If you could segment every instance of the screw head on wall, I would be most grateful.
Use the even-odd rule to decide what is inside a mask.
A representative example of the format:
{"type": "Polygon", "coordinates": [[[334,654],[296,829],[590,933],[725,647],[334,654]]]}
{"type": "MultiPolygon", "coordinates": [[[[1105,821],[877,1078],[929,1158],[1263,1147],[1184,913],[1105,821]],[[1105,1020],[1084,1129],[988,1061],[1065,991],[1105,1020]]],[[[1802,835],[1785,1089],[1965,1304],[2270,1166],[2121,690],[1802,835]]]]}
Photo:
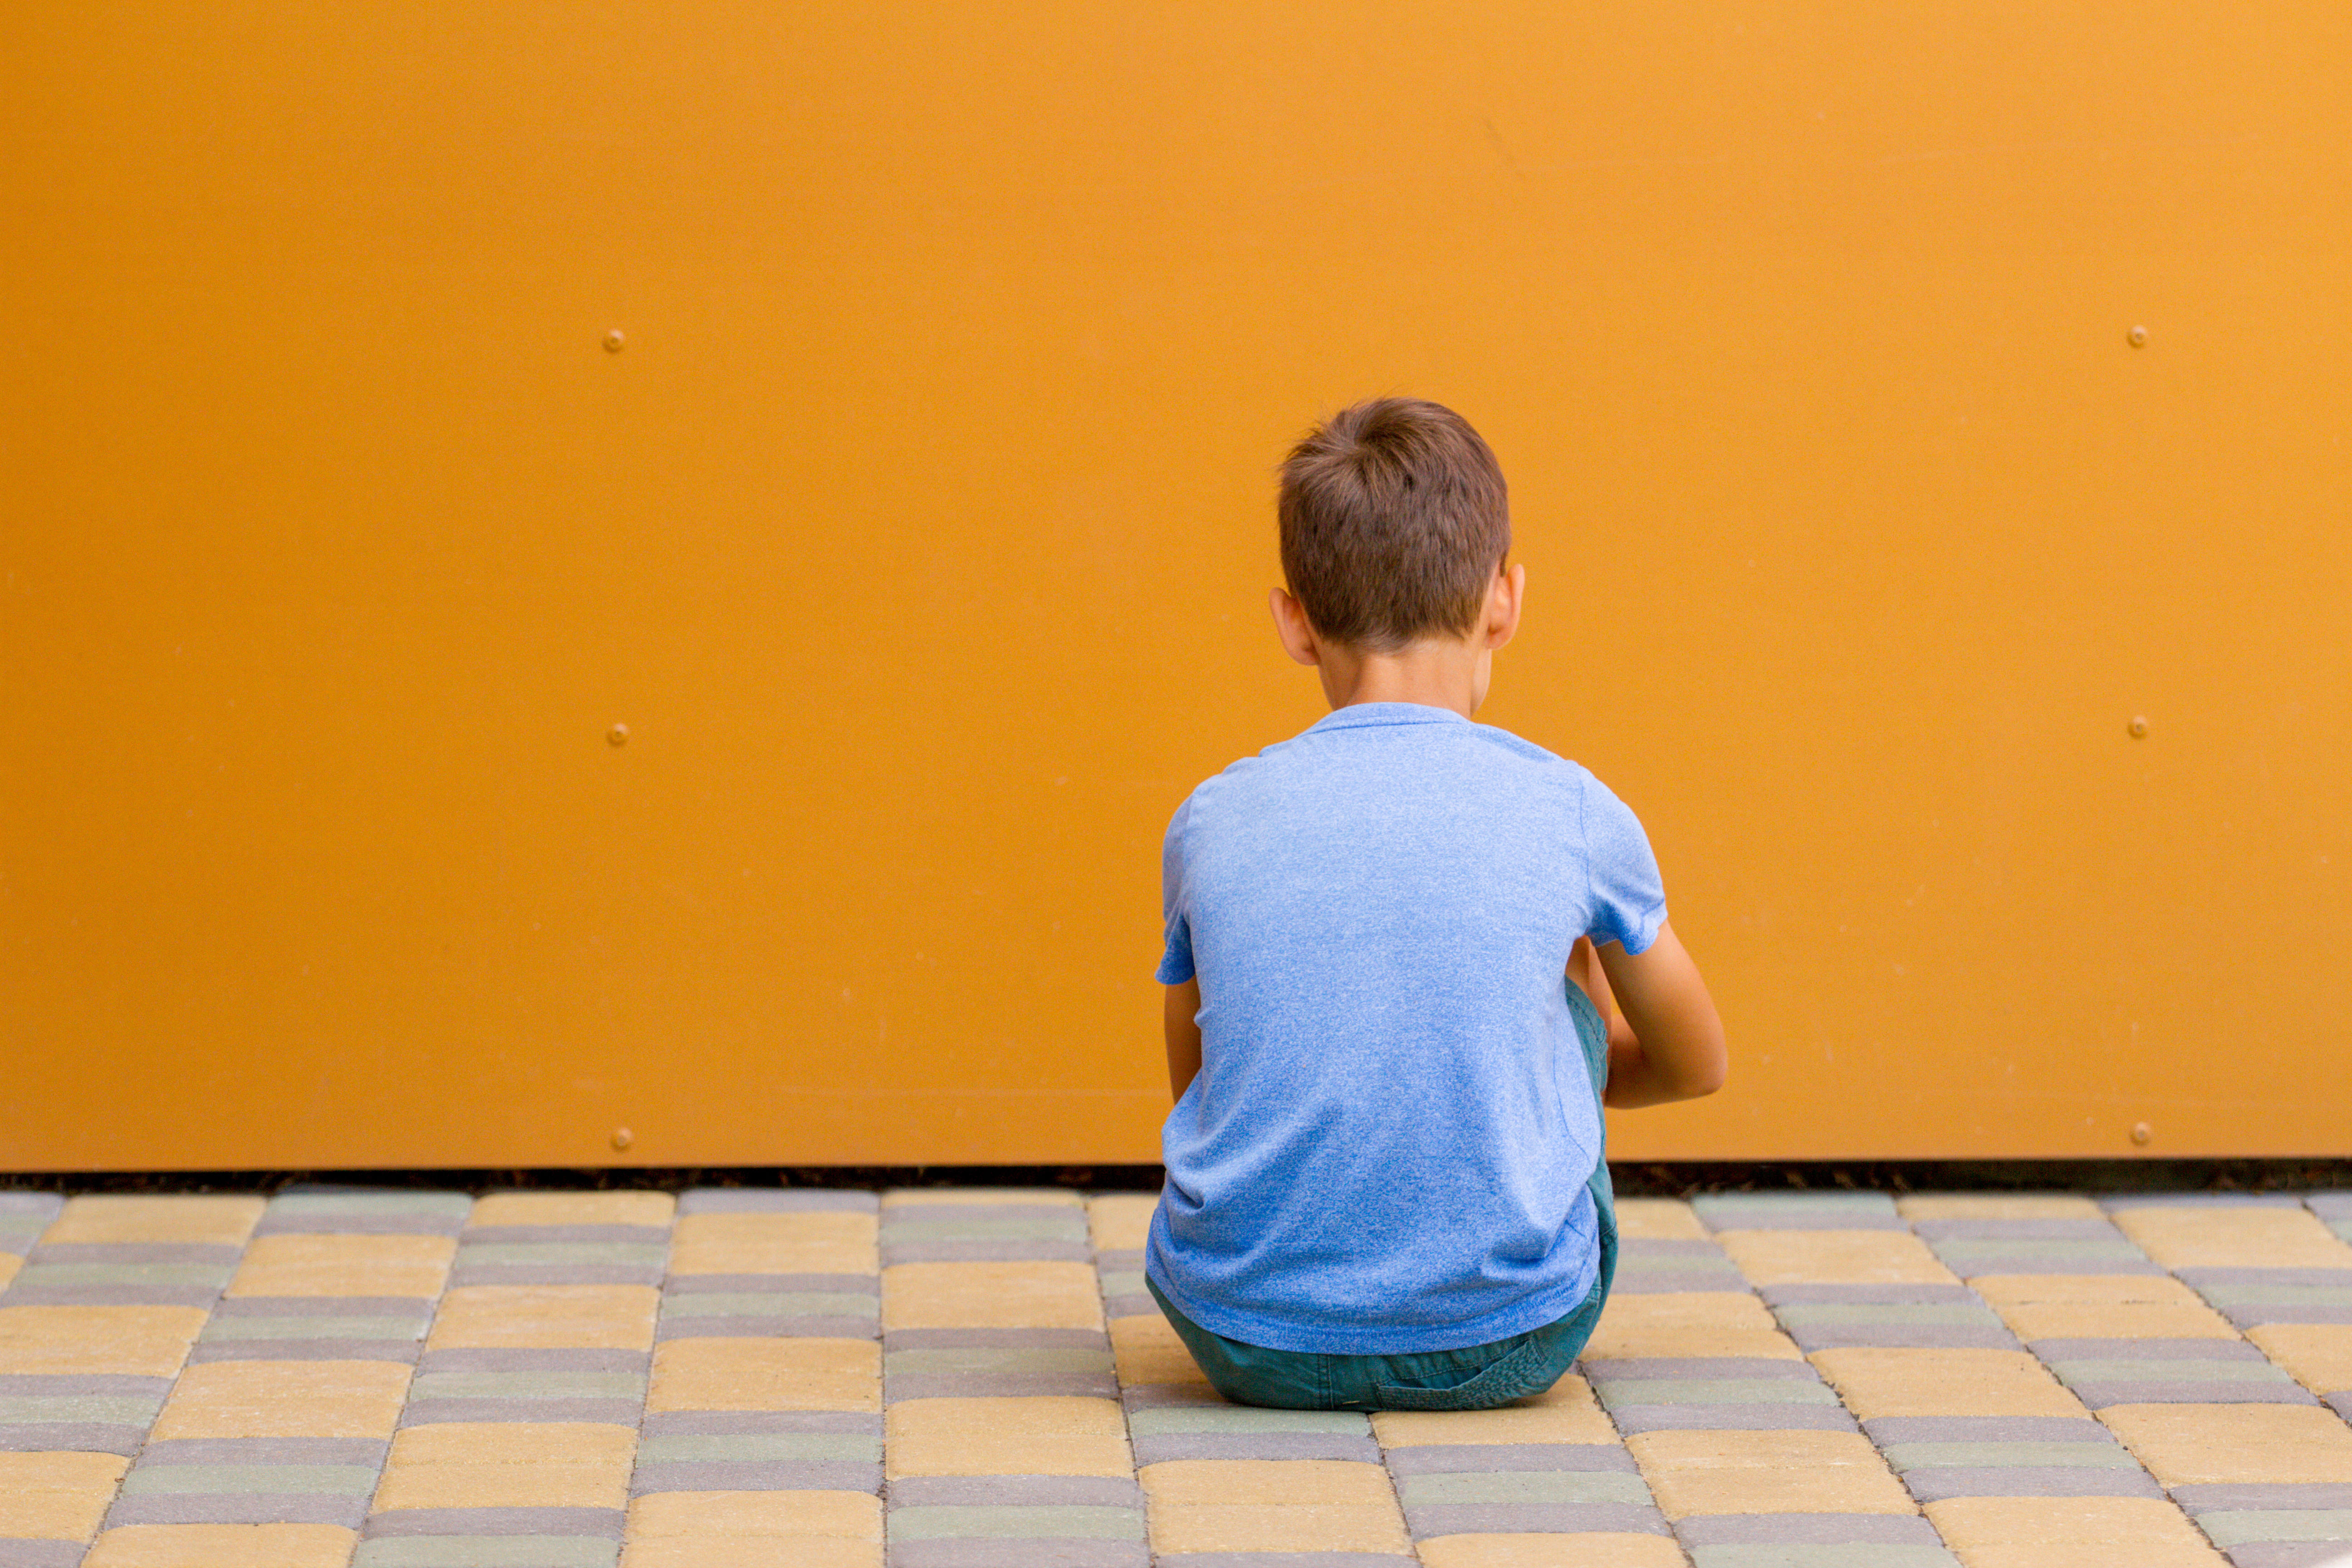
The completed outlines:
{"type": "Polygon", "coordinates": [[[2133,347],[2145,347],[2148,338],[2148,331],[2144,326],[2135,325],[2128,330],[2127,340],[2133,347]]]}
{"type": "Polygon", "coordinates": [[[617,747],[625,745],[630,738],[630,732],[625,723],[614,723],[607,731],[608,742],[613,746],[617,747]]]}
{"type": "Polygon", "coordinates": [[[2135,716],[2129,720],[2127,726],[2128,733],[2135,738],[2144,738],[2148,732],[2148,721],[2143,716],[2135,716]]]}
{"type": "Polygon", "coordinates": [[[625,345],[625,340],[624,332],[617,329],[607,331],[603,341],[604,348],[611,353],[619,353],[625,345]]]}
{"type": "Polygon", "coordinates": [[[616,1151],[625,1151],[633,1145],[635,1139],[634,1131],[625,1127],[614,1129],[611,1135],[611,1145],[616,1151]]]}
{"type": "Polygon", "coordinates": [[[2138,1146],[2146,1146],[2151,1142],[2153,1135],[2152,1128],[2149,1123],[2143,1121],[2135,1124],[2130,1131],[2131,1142],[2138,1146]]]}

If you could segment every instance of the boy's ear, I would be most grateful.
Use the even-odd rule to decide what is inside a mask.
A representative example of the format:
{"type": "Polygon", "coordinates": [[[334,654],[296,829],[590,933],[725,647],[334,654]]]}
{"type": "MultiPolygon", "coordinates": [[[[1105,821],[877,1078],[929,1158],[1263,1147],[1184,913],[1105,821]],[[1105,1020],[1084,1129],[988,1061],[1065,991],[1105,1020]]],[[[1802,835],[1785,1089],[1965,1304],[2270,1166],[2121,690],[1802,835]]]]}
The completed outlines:
{"type": "Polygon", "coordinates": [[[1524,600],[1525,569],[1523,564],[1499,567],[1488,591],[1486,619],[1486,646],[1490,650],[1500,649],[1511,640],[1519,624],[1524,600]]]}
{"type": "Polygon", "coordinates": [[[1269,603],[1278,637],[1286,653],[1297,663],[1312,667],[1320,664],[1319,650],[1311,626],[1302,605],[1286,589],[1276,585],[1271,592],[1269,603]]]}

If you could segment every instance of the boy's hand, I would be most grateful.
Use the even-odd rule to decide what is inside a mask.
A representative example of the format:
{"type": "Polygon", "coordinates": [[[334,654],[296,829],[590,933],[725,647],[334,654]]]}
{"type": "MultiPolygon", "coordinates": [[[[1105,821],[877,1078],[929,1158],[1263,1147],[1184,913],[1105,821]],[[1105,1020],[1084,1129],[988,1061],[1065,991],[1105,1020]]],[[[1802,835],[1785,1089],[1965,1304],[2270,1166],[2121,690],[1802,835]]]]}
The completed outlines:
{"type": "Polygon", "coordinates": [[[1582,943],[1571,960],[1570,975],[1585,987],[1610,1026],[1610,1077],[1602,1100],[1607,1107],[1632,1108],[1705,1096],[1721,1088],[1727,1071],[1727,1055],[1721,1022],[1696,966],[1668,924],[1662,924],[1654,942],[1641,954],[1630,954],[1618,942],[1594,947],[1582,943]],[[1622,1023],[1612,1017],[1612,999],[1623,1012],[1622,1023]]]}

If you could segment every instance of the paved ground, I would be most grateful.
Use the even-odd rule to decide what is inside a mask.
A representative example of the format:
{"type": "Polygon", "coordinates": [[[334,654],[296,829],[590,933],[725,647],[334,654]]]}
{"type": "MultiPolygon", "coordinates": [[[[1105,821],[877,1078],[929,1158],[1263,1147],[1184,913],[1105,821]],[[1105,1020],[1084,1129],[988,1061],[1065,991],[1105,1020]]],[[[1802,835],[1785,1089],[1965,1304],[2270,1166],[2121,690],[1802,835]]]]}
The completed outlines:
{"type": "Polygon", "coordinates": [[[1141,1289],[1139,1250],[1150,1199],[1014,1190],[688,1193],[310,1194],[276,1198],[1,1195],[0,1567],[734,1568],[1885,1568],[2311,1564],[2352,1547],[2352,1196],[2134,1199],[1797,1194],[1629,1202],[1620,1290],[1580,1371],[1538,1402],[1488,1414],[1315,1415],[1244,1411],[1210,1394],[1141,1289]]]}

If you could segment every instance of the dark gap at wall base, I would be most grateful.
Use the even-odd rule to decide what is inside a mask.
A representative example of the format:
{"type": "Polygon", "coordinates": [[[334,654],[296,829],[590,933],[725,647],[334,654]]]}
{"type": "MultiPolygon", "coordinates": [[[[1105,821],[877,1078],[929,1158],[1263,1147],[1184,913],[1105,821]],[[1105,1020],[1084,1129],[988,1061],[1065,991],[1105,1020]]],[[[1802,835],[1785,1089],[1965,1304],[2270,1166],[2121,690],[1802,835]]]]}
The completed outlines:
{"type": "MultiPolygon", "coordinates": [[[[0,1173],[0,1190],[132,1194],[241,1193],[270,1194],[304,1189],[583,1190],[630,1188],[678,1191],[696,1186],[868,1188],[990,1185],[1066,1188],[1091,1192],[1153,1192],[1161,1184],[1162,1170],[1158,1164],[1073,1165],[509,1168],[333,1171],[0,1173]]],[[[2107,1194],[2172,1191],[2252,1193],[2352,1188],[2352,1158],[2191,1159],[1612,1163],[1612,1174],[1621,1196],[1681,1196],[1723,1191],[2063,1191],[2107,1194]]]]}

